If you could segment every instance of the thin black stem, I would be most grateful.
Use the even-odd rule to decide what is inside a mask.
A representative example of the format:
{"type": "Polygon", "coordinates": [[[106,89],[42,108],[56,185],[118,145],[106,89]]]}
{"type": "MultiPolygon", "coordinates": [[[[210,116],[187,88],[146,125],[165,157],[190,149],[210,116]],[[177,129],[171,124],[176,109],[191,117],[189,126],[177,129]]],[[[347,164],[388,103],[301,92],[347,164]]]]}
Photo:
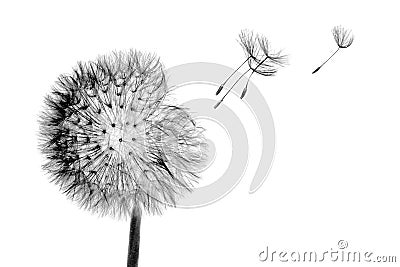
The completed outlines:
{"type": "Polygon", "coordinates": [[[215,109],[222,103],[225,98],[233,88],[239,81],[240,80],[241,80],[244,75],[251,70],[250,68],[240,76],[230,88],[221,99],[214,107],[215,109]]]}
{"type": "Polygon", "coordinates": [[[252,75],[254,74],[255,70],[253,70],[249,76],[247,81],[246,84],[245,88],[243,90],[240,98],[243,99],[246,94],[248,89],[248,85],[252,75]]]}
{"type": "Polygon", "coordinates": [[[250,76],[256,71],[258,67],[264,63],[268,58],[268,56],[260,62],[254,69],[250,68],[240,76],[230,88],[216,105],[214,105],[214,109],[215,109],[222,103],[225,98],[230,92],[234,87],[242,78],[243,76],[251,70],[252,70],[252,74],[250,76]]]}
{"type": "Polygon", "coordinates": [[[132,212],[131,222],[130,224],[129,245],[128,252],[127,267],[137,267],[138,265],[139,252],[140,236],[141,214],[141,212],[134,209],[132,212]]]}
{"type": "Polygon", "coordinates": [[[251,56],[249,56],[234,72],[222,83],[216,92],[216,96],[217,95],[220,93],[224,86],[231,77],[251,58],[251,56]]]}
{"type": "Polygon", "coordinates": [[[317,72],[318,70],[319,72],[319,68],[320,70],[324,64],[325,65],[336,53],[340,50],[340,47],[338,47],[338,48],[329,58],[316,69],[311,73],[313,74],[317,72]]]}

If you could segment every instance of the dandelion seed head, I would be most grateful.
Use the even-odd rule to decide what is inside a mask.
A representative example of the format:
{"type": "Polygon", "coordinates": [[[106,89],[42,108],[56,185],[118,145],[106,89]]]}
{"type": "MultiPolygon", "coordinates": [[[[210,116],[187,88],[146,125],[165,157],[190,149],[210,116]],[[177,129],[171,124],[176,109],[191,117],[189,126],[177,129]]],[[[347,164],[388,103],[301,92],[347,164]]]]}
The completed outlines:
{"type": "Polygon", "coordinates": [[[332,30],[333,38],[334,36],[335,41],[340,48],[347,48],[352,44],[354,40],[354,36],[351,31],[352,30],[348,30],[341,26],[335,26],[332,30]]]}
{"type": "Polygon", "coordinates": [[[150,214],[160,214],[168,204],[173,205],[179,197],[190,191],[199,178],[197,172],[205,158],[206,143],[202,133],[203,129],[196,126],[189,112],[185,108],[167,103],[168,92],[162,65],[157,57],[153,55],[131,50],[127,52],[116,52],[111,55],[99,57],[96,61],[84,63],[80,62],[70,75],[61,75],[50,93],[45,99],[45,108],[40,118],[40,148],[46,158],[43,168],[50,173],[51,181],[60,186],[61,191],[84,208],[101,215],[110,215],[120,218],[129,218],[133,209],[143,209],[150,214]]]}

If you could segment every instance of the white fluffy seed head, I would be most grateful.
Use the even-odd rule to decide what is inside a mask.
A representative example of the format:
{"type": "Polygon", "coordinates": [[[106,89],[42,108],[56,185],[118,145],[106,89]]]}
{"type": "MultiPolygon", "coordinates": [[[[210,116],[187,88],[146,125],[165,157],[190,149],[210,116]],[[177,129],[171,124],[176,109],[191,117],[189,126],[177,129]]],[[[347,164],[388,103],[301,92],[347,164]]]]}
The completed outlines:
{"type": "Polygon", "coordinates": [[[71,75],[61,75],[52,92],[45,99],[46,108],[40,119],[40,148],[48,160],[43,166],[51,175],[52,179],[68,197],[76,201],[84,208],[102,215],[110,215],[120,218],[128,218],[133,210],[143,209],[150,214],[160,214],[167,205],[173,205],[178,197],[191,190],[192,186],[198,179],[197,171],[205,159],[206,144],[201,128],[197,127],[187,110],[181,107],[164,103],[168,93],[163,68],[158,58],[152,55],[131,50],[100,57],[95,61],[78,64],[71,75]]]}

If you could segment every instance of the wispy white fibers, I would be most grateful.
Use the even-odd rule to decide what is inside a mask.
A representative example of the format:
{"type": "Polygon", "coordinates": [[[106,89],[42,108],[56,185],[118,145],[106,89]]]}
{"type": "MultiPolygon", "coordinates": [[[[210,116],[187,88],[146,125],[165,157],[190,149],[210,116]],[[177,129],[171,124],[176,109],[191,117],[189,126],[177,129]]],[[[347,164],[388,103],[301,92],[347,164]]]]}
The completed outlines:
{"type": "Polygon", "coordinates": [[[134,209],[144,209],[148,214],[160,213],[167,204],[173,204],[178,197],[191,190],[192,186],[198,179],[196,171],[204,160],[205,153],[199,153],[199,149],[204,149],[206,144],[202,134],[202,129],[197,127],[186,109],[166,102],[168,94],[162,65],[157,57],[153,55],[131,50],[126,52],[117,52],[86,63],[80,62],[71,74],[61,75],[45,100],[45,109],[40,118],[40,147],[47,160],[43,167],[50,173],[52,182],[60,186],[61,191],[85,208],[101,215],[110,215],[120,218],[128,218],[134,209]]]}

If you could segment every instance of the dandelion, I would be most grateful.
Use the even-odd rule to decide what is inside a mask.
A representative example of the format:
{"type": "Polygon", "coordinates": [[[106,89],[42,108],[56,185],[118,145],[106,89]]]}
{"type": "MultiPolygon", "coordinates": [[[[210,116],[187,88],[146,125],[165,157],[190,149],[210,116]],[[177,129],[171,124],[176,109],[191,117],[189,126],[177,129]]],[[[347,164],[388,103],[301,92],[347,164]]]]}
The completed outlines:
{"type": "Polygon", "coordinates": [[[199,178],[197,172],[205,158],[203,151],[206,145],[202,132],[185,108],[168,103],[167,98],[169,91],[166,84],[163,68],[158,58],[153,55],[131,50],[127,52],[116,52],[109,56],[103,56],[94,61],[84,63],[80,62],[70,75],[60,75],[50,95],[45,97],[45,109],[40,117],[40,148],[47,160],[43,167],[51,176],[51,182],[55,183],[66,196],[75,201],[83,208],[103,216],[108,215],[122,219],[131,218],[127,267],[136,266],[138,262],[142,209],[148,214],[161,214],[167,205],[174,205],[177,199],[190,191],[199,178]]]}
{"type": "Polygon", "coordinates": [[[287,64],[287,56],[281,54],[281,52],[271,52],[269,41],[264,36],[257,34],[256,35],[252,32],[247,30],[242,30],[239,36],[239,41],[246,55],[246,59],[219,87],[216,93],[217,96],[222,90],[233,75],[246,63],[248,63],[248,69],[237,79],[218,103],[213,107],[216,108],[222,103],[225,98],[238,82],[249,72],[250,73],[240,98],[243,99],[247,92],[248,88],[248,84],[252,75],[255,73],[265,76],[273,76],[277,71],[278,67],[287,64]]]}
{"type": "Polygon", "coordinates": [[[354,40],[354,36],[352,35],[351,30],[344,29],[342,26],[336,26],[332,29],[332,33],[335,41],[338,47],[336,51],[324,62],[316,69],[311,73],[313,74],[320,70],[320,68],[324,65],[342,48],[347,48],[352,44],[354,40]]]}

